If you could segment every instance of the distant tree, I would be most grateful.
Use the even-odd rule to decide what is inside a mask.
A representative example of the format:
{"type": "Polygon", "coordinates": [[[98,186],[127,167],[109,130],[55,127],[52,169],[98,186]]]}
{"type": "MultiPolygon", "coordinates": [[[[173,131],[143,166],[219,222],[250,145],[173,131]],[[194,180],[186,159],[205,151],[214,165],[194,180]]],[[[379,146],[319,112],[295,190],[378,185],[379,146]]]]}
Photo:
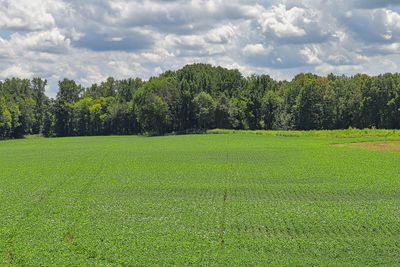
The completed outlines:
{"type": "Polygon", "coordinates": [[[8,138],[11,136],[12,124],[12,116],[11,112],[7,109],[5,98],[0,96],[0,139],[3,139],[8,138]]]}
{"type": "Polygon", "coordinates": [[[83,92],[83,88],[74,81],[69,79],[65,79],[59,82],[59,90],[57,94],[56,100],[60,102],[70,103],[74,103],[78,101],[80,99],[81,95],[83,92]]]}
{"type": "Polygon", "coordinates": [[[194,103],[196,115],[198,122],[198,126],[203,129],[206,129],[213,126],[215,117],[216,104],[213,98],[208,93],[204,92],[200,92],[194,99],[194,103]]]}
{"type": "Polygon", "coordinates": [[[55,134],[58,136],[65,136],[74,135],[74,131],[73,118],[74,117],[73,110],[73,104],[79,100],[83,91],[82,87],[78,85],[72,80],[65,79],[59,82],[59,92],[57,93],[56,100],[54,107],[55,123],[55,134]]]}
{"type": "Polygon", "coordinates": [[[239,71],[203,64],[190,64],[176,71],[167,71],[146,81],[136,78],[117,80],[111,77],[104,81],[85,88],[72,80],[64,79],[59,82],[59,89],[55,99],[49,99],[45,93],[47,81],[41,78],[25,79],[13,78],[0,81],[0,139],[18,138],[28,134],[41,134],[48,136],[127,134],[146,132],[153,134],[160,134],[177,131],[182,132],[216,127],[239,129],[299,129],[303,130],[320,129],[371,128],[400,128],[400,73],[391,73],[375,76],[360,74],[353,76],[339,76],[331,74],[324,77],[302,72],[289,81],[276,81],[267,75],[252,75],[244,78],[239,71]]]}
{"type": "Polygon", "coordinates": [[[177,100],[175,113],[176,129],[180,131],[195,128],[196,120],[194,107],[193,100],[193,92],[190,84],[187,80],[182,80],[179,85],[179,94],[177,100]]]}
{"type": "Polygon", "coordinates": [[[301,130],[322,129],[323,113],[323,92],[317,76],[310,74],[302,74],[295,77],[294,84],[295,87],[298,87],[298,94],[296,98],[296,103],[294,107],[295,114],[296,120],[296,128],[301,130]]]}
{"type": "Polygon", "coordinates": [[[50,137],[55,135],[55,123],[54,100],[50,100],[44,111],[43,125],[42,134],[47,137],[50,137]]]}
{"type": "Polygon", "coordinates": [[[160,96],[149,90],[142,90],[135,95],[133,100],[135,104],[134,108],[137,120],[139,124],[144,132],[160,134],[164,134],[167,130],[167,128],[171,120],[167,104],[160,96]]]}
{"type": "Polygon", "coordinates": [[[107,115],[108,113],[106,124],[107,124],[108,132],[112,134],[130,134],[134,132],[133,127],[136,123],[130,116],[129,112],[128,103],[124,102],[113,101],[107,108],[107,115]]]}
{"type": "Polygon", "coordinates": [[[133,109],[135,113],[137,121],[143,131],[154,134],[163,134],[169,131],[171,131],[179,127],[180,122],[177,121],[179,117],[178,114],[180,106],[179,98],[180,96],[178,86],[174,77],[170,77],[171,73],[166,73],[157,78],[150,79],[146,84],[135,92],[133,98],[133,109]]]}
{"type": "Polygon", "coordinates": [[[249,125],[249,129],[261,129],[263,120],[262,107],[262,100],[267,91],[276,90],[277,84],[270,76],[266,75],[257,76],[253,75],[246,79],[246,84],[242,93],[242,94],[246,100],[246,115],[249,125]]]}
{"type": "Polygon", "coordinates": [[[229,119],[229,99],[225,94],[221,94],[215,101],[215,127],[220,128],[231,128],[230,122],[229,119]]]}
{"type": "Polygon", "coordinates": [[[45,113],[46,110],[48,105],[48,98],[45,94],[45,89],[47,84],[47,80],[44,80],[40,78],[33,78],[31,82],[32,89],[34,102],[34,122],[32,128],[32,133],[36,134],[42,132],[43,128],[45,113]]]}
{"type": "Polygon", "coordinates": [[[229,102],[228,105],[228,112],[229,116],[228,119],[231,127],[235,129],[249,129],[248,120],[247,115],[246,117],[247,104],[246,100],[237,98],[236,97],[232,97],[229,102]]]}
{"type": "Polygon", "coordinates": [[[79,135],[89,135],[91,131],[91,117],[90,110],[89,110],[93,102],[93,99],[89,97],[85,97],[71,105],[72,109],[73,117],[73,126],[74,134],[79,135]]]}
{"type": "Polygon", "coordinates": [[[133,78],[125,80],[117,81],[116,82],[116,99],[121,103],[127,103],[132,100],[134,92],[138,89],[144,85],[144,83],[141,79],[137,78],[133,79],[133,78]]]}
{"type": "Polygon", "coordinates": [[[282,100],[277,93],[271,90],[266,93],[266,95],[262,98],[261,103],[262,101],[261,110],[264,124],[264,128],[267,129],[276,129],[277,127],[277,122],[278,118],[279,110],[282,104],[282,100]]]}

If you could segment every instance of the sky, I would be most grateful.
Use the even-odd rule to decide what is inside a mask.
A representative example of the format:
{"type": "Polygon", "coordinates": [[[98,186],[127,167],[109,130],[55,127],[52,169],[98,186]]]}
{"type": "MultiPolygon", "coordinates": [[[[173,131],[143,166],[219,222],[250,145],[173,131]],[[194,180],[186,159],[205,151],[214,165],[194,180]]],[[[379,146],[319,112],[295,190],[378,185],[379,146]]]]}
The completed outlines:
{"type": "Polygon", "coordinates": [[[46,92],[53,97],[57,89],[57,81],[66,78],[74,79],[85,86],[103,81],[110,76],[120,79],[132,77],[150,78],[165,71],[178,69],[189,63],[208,63],[238,69],[245,75],[265,73],[278,80],[290,79],[300,72],[311,72],[322,75],[330,73],[352,75],[358,73],[376,74],[400,71],[400,0],[288,0],[284,1],[266,0],[104,0],[0,0],[0,80],[12,77],[28,78],[41,77],[50,81],[46,92]]]}

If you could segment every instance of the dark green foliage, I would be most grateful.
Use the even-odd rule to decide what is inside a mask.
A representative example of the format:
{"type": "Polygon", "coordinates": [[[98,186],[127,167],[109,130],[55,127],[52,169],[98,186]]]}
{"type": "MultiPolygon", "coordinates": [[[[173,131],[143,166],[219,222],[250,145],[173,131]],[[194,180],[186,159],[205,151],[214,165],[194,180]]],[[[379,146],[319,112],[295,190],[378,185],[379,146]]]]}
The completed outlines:
{"type": "Polygon", "coordinates": [[[44,111],[43,123],[42,128],[42,134],[47,137],[49,137],[54,136],[55,132],[55,128],[54,121],[55,123],[54,112],[54,100],[49,100],[48,104],[45,110],[44,111]]]}
{"type": "Polygon", "coordinates": [[[167,103],[157,94],[148,90],[143,90],[141,94],[137,94],[134,100],[134,108],[135,114],[141,128],[145,132],[149,132],[159,134],[165,133],[170,122],[171,121],[167,103]]]}
{"type": "Polygon", "coordinates": [[[0,83],[0,139],[17,138],[22,137],[27,134],[38,134],[43,131],[44,117],[49,104],[49,100],[45,93],[45,88],[47,81],[39,78],[35,78],[31,80],[12,78],[13,79],[8,79],[0,83]]]}
{"type": "Polygon", "coordinates": [[[0,97],[0,138],[4,138],[9,137],[12,129],[12,115],[8,108],[4,97],[0,97]]]}
{"type": "Polygon", "coordinates": [[[278,94],[274,91],[270,90],[272,91],[268,91],[262,99],[261,111],[265,129],[271,130],[272,129],[279,128],[278,123],[278,114],[280,113],[280,109],[282,105],[282,100],[278,94]]]}
{"type": "Polygon", "coordinates": [[[172,79],[167,77],[163,77],[158,79],[152,79],[135,93],[132,100],[134,113],[142,131],[153,134],[163,134],[172,129],[172,114],[177,103],[178,92],[172,79]]]}
{"type": "Polygon", "coordinates": [[[198,127],[204,129],[213,127],[214,115],[215,115],[216,105],[214,100],[211,95],[210,95],[206,92],[203,91],[198,94],[194,99],[195,113],[196,113],[197,123],[198,127]]]}
{"type": "Polygon", "coordinates": [[[110,76],[106,81],[85,88],[71,80],[65,79],[59,82],[59,90],[55,100],[50,100],[45,94],[46,80],[35,78],[31,80],[13,78],[0,83],[0,139],[21,137],[27,134],[42,134],[46,136],[67,136],[125,134],[143,133],[162,134],[169,132],[187,132],[215,128],[260,130],[265,129],[297,129],[301,130],[363,128],[400,128],[400,74],[386,74],[372,77],[364,74],[349,77],[330,74],[326,77],[301,73],[291,81],[276,81],[267,75],[254,75],[244,78],[239,71],[203,64],[193,64],[176,71],[168,71],[146,82],[138,78],[123,80],[116,80],[110,76]]]}

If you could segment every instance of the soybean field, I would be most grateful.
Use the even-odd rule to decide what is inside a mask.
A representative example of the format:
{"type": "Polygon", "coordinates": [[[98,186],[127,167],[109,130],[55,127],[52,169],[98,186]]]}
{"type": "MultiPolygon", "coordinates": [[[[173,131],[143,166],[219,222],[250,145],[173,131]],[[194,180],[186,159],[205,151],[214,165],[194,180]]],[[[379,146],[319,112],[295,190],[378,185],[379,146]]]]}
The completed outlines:
{"type": "Polygon", "coordinates": [[[32,137],[20,140],[0,141],[0,266],[200,266],[378,266],[400,266],[400,137],[387,135],[293,134],[246,134],[226,131],[216,134],[183,135],[156,137],[126,136],[49,138],[32,137]]]}

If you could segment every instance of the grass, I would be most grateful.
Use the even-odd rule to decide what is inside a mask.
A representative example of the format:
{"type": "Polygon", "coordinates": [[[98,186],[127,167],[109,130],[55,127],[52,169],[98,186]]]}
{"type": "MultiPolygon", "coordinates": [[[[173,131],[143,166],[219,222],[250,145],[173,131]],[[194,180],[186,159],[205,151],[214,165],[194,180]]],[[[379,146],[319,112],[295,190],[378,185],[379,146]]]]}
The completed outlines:
{"type": "Polygon", "coordinates": [[[224,134],[229,133],[252,134],[274,136],[299,137],[311,136],[312,137],[320,137],[343,138],[383,138],[400,139],[400,130],[376,129],[356,129],[334,130],[311,130],[307,131],[293,130],[288,131],[284,130],[239,130],[217,129],[206,131],[210,134],[224,134]]]}
{"type": "Polygon", "coordinates": [[[34,138],[0,142],[0,265],[38,266],[42,265],[65,266],[89,265],[104,266],[198,265],[215,266],[259,265],[296,266],[328,265],[332,266],[400,265],[400,152],[378,151],[349,146],[335,146],[331,144],[358,142],[367,142],[397,139],[396,135],[362,134],[344,138],[339,134],[298,135],[292,138],[276,134],[228,134],[191,135],[156,137],[123,136],[119,137],[34,138]]]}

